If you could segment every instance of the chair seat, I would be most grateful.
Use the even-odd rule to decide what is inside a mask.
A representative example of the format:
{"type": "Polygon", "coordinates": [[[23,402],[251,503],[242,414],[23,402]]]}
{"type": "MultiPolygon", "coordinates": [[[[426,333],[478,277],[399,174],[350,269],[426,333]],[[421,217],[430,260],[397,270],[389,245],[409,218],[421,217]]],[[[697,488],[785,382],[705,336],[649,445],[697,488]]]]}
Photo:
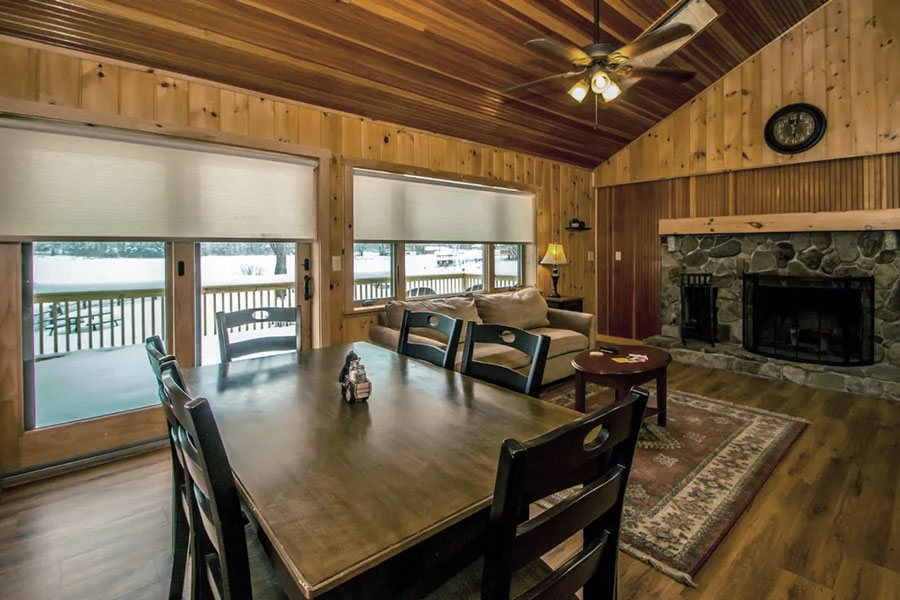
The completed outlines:
{"type": "MultiPolygon", "coordinates": [[[[482,557],[464,569],[427,596],[423,600],[481,600],[481,590],[484,561],[482,557]]],[[[528,590],[548,577],[552,571],[546,563],[539,559],[513,573],[510,598],[514,598],[528,590]]],[[[573,595],[570,600],[577,600],[577,596],[573,595]]]]}
{"type": "MultiPolygon", "coordinates": [[[[253,600],[287,600],[287,596],[280,587],[274,568],[268,558],[253,526],[248,524],[245,529],[250,576],[253,600]]],[[[210,570],[220,573],[219,557],[214,553],[206,556],[210,570]]],[[[214,578],[221,581],[221,576],[214,578]]],[[[212,580],[210,585],[216,585],[212,580]]]]}

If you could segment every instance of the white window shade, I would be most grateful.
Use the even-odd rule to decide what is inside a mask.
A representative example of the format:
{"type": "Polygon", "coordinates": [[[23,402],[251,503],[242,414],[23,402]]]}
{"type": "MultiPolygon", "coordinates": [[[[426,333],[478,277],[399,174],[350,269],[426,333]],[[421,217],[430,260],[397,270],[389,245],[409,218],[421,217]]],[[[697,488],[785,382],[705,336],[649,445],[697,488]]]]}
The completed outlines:
{"type": "Polygon", "coordinates": [[[284,156],[147,136],[135,137],[101,133],[102,137],[86,137],[83,133],[37,122],[0,121],[0,237],[19,239],[88,237],[94,239],[114,238],[177,239],[315,239],[315,162],[284,156]]]}
{"type": "Polygon", "coordinates": [[[536,212],[533,194],[501,188],[494,188],[412,176],[403,176],[356,169],[353,182],[355,240],[360,241],[534,243],[536,234],[536,212]]]}

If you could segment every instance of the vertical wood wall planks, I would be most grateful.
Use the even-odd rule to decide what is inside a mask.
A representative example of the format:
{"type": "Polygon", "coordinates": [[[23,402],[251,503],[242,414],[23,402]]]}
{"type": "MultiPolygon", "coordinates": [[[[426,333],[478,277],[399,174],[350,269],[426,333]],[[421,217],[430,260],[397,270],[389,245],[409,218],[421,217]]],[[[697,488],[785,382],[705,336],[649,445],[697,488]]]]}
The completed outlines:
{"type": "Polygon", "coordinates": [[[649,130],[595,169],[596,187],[662,179],[680,174],[672,171],[685,151],[691,157],[689,173],[698,174],[897,151],[900,147],[900,79],[895,73],[900,57],[900,2],[888,0],[829,0],[821,6],[649,130]],[[777,109],[794,102],[808,102],[824,110],[828,123],[824,139],[811,149],[793,156],[776,153],[764,143],[764,125],[777,109]],[[665,134],[680,130],[683,109],[690,112],[690,146],[685,150],[679,136],[665,134]],[[741,99],[738,103],[733,92],[739,87],[741,99]],[[671,151],[673,164],[665,162],[671,151]],[[739,139],[741,152],[735,151],[739,139]]]}
{"type": "Polygon", "coordinates": [[[149,72],[130,69],[122,69],[119,78],[120,91],[119,100],[119,111],[121,115],[151,120],[155,118],[155,76],[149,72]]]}
{"type": "Polygon", "coordinates": [[[188,82],[171,77],[156,75],[155,80],[155,109],[156,119],[161,122],[179,125],[189,125],[189,117],[188,82]]]}
{"type": "Polygon", "coordinates": [[[190,82],[188,94],[189,108],[189,124],[194,127],[215,130],[219,130],[219,119],[220,105],[219,90],[212,86],[198,83],[190,82]]]}
{"type": "Polygon", "coordinates": [[[219,95],[220,107],[219,115],[220,131],[242,135],[248,135],[249,131],[249,98],[247,94],[242,93],[229,90],[221,90],[219,95]]]}
{"type": "Polygon", "coordinates": [[[60,54],[45,52],[40,52],[38,66],[38,87],[37,100],[44,103],[72,107],[78,107],[80,98],[81,69],[81,61],[77,58],[60,54]]]}
{"type": "Polygon", "coordinates": [[[0,42],[0,62],[4,69],[4,76],[0,78],[0,95],[9,98],[33,101],[37,99],[38,90],[39,50],[6,42],[0,42]]]}
{"type": "Polygon", "coordinates": [[[93,60],[81,59],[80,107],[88,110],[113,114],[119,112],[119,70],[117,66],[93,60]]]}

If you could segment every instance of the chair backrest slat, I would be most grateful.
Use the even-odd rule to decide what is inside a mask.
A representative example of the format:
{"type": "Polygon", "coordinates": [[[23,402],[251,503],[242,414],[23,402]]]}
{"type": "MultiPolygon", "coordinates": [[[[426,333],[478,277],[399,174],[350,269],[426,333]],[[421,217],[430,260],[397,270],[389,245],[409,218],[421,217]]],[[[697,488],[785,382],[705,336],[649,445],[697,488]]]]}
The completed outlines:
{"type": "Polygon", "coordinates": [[[265,307],[244,309],[227,313],[222,311],[216,313],[216,325],[222,362],[229,362],[236,358],[262,352],[277,351],[301,351],[301,321],[300,306],[294,307],[265,307]],[[229,329],[254,324],[273,324],[275,323],[294,323],[294,336],[276,336],[258,337],[248,340],[231,343],[229,329]]]}
{"type": "Polygon", "coordinates": [[[618,464],[603,479],[595,481],[572,494],[566,499],[522,525],[517,537],[512,560],[512,568],[519,568],[538,558],[605,514],[614,506],[623,483],[623,468],[618,464]]]}
{"type": "Polygon", "coordinates": [[[463,348],[462,373],[535,397],[539,396],[551,338],[545,335],[536,335],[522,329],[498,324],[480,324],[470,320],[467,325],[466,338],[463,348]],[[474,360],[475,343],[488,343],[504,345],[523,352],[532,358],[528,375],[524,375],[508,367],[501,365],[474,360]]]}
{"type": "Polygon", "coordinates": [[[171,400],[179,426],[179,435],[188,472],[193,483],[194,507],[194,523],[203,522],[203,531],[193,532],[201,536],[198,545],[203,566],[213,589],[207,591],[221,596],[225,600],[252,598],[248,557],[239,496],[230,465],[211,407],[205,398],[190,398],[168,373],[164,373],[162,379],[165,390],[171,400]]]}
{"type": "Polygon", "coordinates": [[[402,319],[397,351],[401,354],[424,360],[447,369],[454,368],[463,323],[462,319],[449,317],[443,314],[427,312],[415,312],[405,308],[402,319]],[[446,348],[443,350],[435,346],[423,343],[409,342],[410,328],[425,328],[442,333],[447,337],[446,348]]]}
{"type": "MultiPolygon", "coordinates": [[[[601,536],[569,559],[550,576],[542,582],[519,596],[514,600],[551,600],[574,597],[578,589],[582,588],[585,581],[595,577],[605,575],[601,570],[601,560],[608,557],[609,553],[614,551],[613,547],[609,544],[610,536],[608,532],[604,532],[601,536]]],[[[584,598],[594,600],[615,598],[614,594],[602,593],[591,598],[586,590],[584,598]]],[[[614,581],[612,586],[608,585],[596,586],[602,589],[614,587],[614,581]]]]}
{"type": "Polygon", "coordinates": [[[648,396],[646,391],[634,388],[627,398],[526,443],[506,439],[502,446],[491,514],[492,536],[485,561],[482,597],[486,600],[508,600],[513,572],[550,551],[579,531],[583,531],[583,550],[521,597],[536,600],[564,597],[583,587],[585,600],[613,597],[617,548],[626,486],[648,396]],[[543,513],[523,523],[520,517],[532,502],[575,486],[583,486],[543,513]]]}

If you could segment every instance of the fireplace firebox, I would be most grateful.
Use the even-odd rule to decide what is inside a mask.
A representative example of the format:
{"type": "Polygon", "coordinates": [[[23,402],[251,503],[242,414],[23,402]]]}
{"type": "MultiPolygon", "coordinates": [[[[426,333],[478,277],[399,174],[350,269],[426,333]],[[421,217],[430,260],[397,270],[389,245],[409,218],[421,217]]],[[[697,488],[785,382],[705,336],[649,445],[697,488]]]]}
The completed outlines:
{"type": "Polygon", "coordinates": [[[872,365],[874,359],[874,299],[875,283],[873,277],[805,277],[743,273],[743,346],[749,351],[770,357],[802,362],[846,366],[872,365]]]}

